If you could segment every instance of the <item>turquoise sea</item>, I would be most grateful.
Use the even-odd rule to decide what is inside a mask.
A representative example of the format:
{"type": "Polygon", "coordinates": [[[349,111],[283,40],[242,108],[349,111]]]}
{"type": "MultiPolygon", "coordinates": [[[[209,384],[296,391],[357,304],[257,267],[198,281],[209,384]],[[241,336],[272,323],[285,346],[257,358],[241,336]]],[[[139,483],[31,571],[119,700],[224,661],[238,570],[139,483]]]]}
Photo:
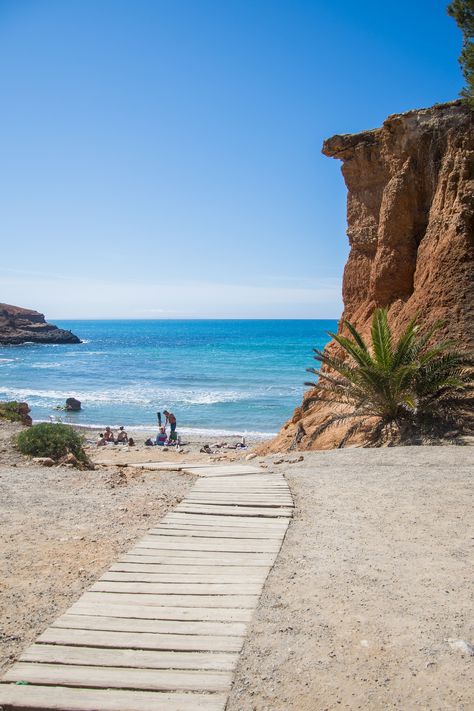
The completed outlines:
{"type": "Polygon", "coordinates": [[[323,347],[329,339],[325,332],[336,329],[337,322],[332,320],[160,320],[141,321],[108,320],[55,321],[58,326],[69,329],[85,341],[79,345],[26,345],[0,348],[0,399],[19,399],[29,402],[34,420],[44,420],[59,414],[64,421],[82,425],[124,425],[128,428],[150,428],[156,425],[156,411],[172,410],[178,418],[178,430],[184,433],[247,434],[264,435],[276,432],[300,402],[307,377],[306,368],[312,366],[312,347],[323,347]],[[54,410],[70,396],[78,397],[84,406],[82,412],[65,415],[54,410]]]}

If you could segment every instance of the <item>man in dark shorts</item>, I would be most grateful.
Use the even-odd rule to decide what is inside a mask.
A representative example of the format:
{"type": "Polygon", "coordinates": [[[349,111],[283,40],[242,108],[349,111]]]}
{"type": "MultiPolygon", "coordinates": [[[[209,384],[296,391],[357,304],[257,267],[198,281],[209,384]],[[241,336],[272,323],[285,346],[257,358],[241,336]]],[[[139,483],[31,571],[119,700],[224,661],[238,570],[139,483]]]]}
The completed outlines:
{"type": "Polygon", "coordinates": [[[164,414],[166,418],[165,423],[165,428],[168,423],[170,424],[170,440],[175,438],[171,436],[172,435],[176,432],[177,422],[176,418],[174,414],[166,410],[164,410],[163,414],[164,414]]]}

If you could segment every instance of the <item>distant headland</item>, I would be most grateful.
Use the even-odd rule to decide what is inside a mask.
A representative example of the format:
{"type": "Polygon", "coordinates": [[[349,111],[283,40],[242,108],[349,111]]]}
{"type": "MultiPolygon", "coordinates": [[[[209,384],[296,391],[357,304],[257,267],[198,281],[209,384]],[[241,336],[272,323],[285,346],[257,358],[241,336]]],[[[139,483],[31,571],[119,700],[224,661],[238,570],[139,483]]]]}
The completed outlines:
{"type": "Polygon", "coordinates": [[[34,310],[22,308],[0,302],[0,345],[20,345],[26,343],[55,344],[66,344],[81,343],[80,339],[70,331],[61,329],[54,325],[46,322],[44,315],[34,310]]]}

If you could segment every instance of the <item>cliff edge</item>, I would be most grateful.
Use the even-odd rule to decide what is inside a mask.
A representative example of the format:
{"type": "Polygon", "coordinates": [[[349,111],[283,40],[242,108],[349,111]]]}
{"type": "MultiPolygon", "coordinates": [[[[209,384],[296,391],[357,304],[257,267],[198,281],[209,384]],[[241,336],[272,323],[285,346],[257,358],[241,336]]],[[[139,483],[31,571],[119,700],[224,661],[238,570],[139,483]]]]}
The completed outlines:
{"type": "Polygon", "coordinates": [[[54,325],[46,322],[44,315],[36,311],[7,304],[0,303],[0,345],[17,345],[29,342],[45,344],[62,344],[81,343],[80,339],[70,331],[61,329],[54,325]]]}
{"type": "MultiPolygon", "coordinates": [[[[446,320],[445,335],[456,339],[460,346],[473,346],[474,337],[474,113],[457,101],[450,103],[390,116],[380,128],[353,135],[336,135],[324,142],[322,153],[342,161],[342,172],[348,190],[347,217],[350,252],[343,276],[343,295],[344,309],[338,330],[342,333],[344,318],[353,323],[364,335],[368,334],[372,313],[376,307],[387,307],[391,325],[397,335],[416,314],[424,325],[441,318],[446,320]]],[[[298,449],[325,449],[334,447],[344,429],[336,428],[313,440],[310,433],[330,414],[328,406],[318,403],[304,411],[300,406],[265,451],[282,451],[290,448],[300,424],[307,434],[298,445],[298,449]]]]}

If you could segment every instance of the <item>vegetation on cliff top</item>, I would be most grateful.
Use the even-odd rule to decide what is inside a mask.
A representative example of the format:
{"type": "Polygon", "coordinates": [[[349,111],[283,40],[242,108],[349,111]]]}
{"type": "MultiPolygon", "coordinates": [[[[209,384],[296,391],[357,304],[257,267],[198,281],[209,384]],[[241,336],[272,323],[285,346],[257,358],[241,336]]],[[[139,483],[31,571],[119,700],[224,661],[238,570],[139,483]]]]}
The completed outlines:
{"type": "Polygon", "coordinates": [[[6,420],[12,422],[22,422],[22,416],[20,412],[20,403],[16,401],[2,401],[0,404],[0,419],[6,420]]]}
{"type": "Polygon", "coordinates": [[[468,398],[472,396],[473,379],[472,360],[470,356],[452,349],[452,341],[440,341],[433,344],[433,337],[443,324],[439,321],[423,332],[413,319],[398,340],[394,341],[388,322],[387,309],[377,309],[372,318],[370,348],[352,323],[344,322],[352,338],[332,333],[329,334],[343,350],[343,358],[314,348],[315,359],[325,366],[324,371],[313,368],[307,371],[318,376],[318,382],[305,383],[315,390],[306,400],[305,407],[316,401],[334,404],[334,412],[312,434],[313,440],[332,425],[352,421],[339,445],[343,446],[357,431],[363,431],[367,444],[378,446],[385,443],[406,443],[460,433],[466,429],[468,398]]]}
{"type": "Polygon", "coordinates": [[[466,83],[461,93],[467,105],[474,109],[474,0],[452,0],[447,9],[449,15],[455,20],[462,32],[463,36],[463,44],[459,60],[466,83]]]}

